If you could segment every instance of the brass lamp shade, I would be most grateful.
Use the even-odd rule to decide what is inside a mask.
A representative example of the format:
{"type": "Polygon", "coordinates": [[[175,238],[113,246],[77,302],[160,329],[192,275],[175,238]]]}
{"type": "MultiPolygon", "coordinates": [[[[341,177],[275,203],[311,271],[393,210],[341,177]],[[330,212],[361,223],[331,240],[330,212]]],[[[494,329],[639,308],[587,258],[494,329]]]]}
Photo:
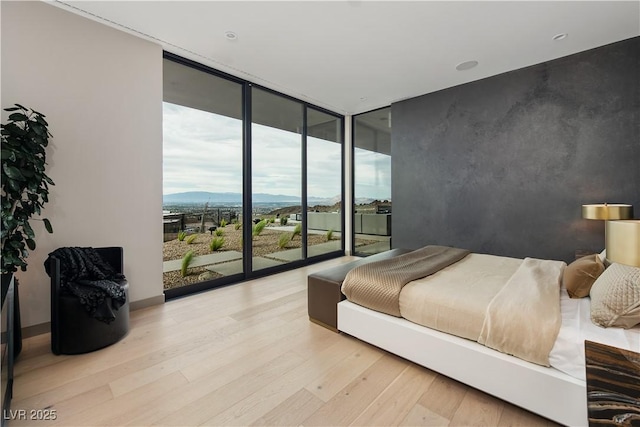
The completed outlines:
{"type": "Polygon", "coordinates": [[[609,261],[632,266],[640,267],[640,220],[630,220],[607,221],[605,230],[606,240],[606,256],[609,261]]]}
{"type": "Polygon", "coordinates": [[[604,203],[602,204],[590,204],[582,205],[582,217],[586,219],[601,220],[627,220],[633,218],[633,206],[628,204],[610,204],[604,203]]]}

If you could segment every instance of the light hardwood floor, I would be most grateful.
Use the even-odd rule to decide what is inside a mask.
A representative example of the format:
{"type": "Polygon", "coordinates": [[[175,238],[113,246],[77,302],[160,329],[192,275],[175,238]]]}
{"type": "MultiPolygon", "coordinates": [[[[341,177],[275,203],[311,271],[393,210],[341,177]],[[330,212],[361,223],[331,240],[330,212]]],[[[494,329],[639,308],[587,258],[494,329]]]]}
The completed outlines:
{"type": "Polygon", "coordinates": [[[131,330],[123,340],[105,349],[84,355],[56,356],[50,353],[50,336],[46,334],[26,339],[15,369],[15,383],[12,413],[15,418],[25,409],[26,419],[11,419],[8,426],[64,426],[149,425],[187,426],[198,425],[333,425],[521,426],[551,426],[551,422],[346,335],[332,332],[308,321],[306,302],[306,278],[309,273],[352,260],[344,257],[294,271],[194,295],[131,313],[131,330]],[[31,409],[55,411],[56,419],[47,421],[31,419],[31,409]]]}

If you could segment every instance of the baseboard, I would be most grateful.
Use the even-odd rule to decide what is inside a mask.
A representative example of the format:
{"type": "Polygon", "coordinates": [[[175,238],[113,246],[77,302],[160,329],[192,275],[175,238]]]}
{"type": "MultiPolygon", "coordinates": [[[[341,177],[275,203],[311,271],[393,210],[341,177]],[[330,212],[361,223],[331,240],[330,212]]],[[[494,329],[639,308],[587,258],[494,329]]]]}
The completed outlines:
{"type": "Polygon", "coordinates": [[[23,339],[43,334],[49,333],[51,330],[51,326],[50,322],[47,322],[39,324],[21,328],[22,336],[23,339]]]}
{"type": "MultiPolygon", "coordinates": [[[[46,322],[39,324],[21,328],[21,330],[23,339],[43,334],[49,333],[51,330],[51,326],[50,322],[46,322]]],[[[146,308],[152,306],[157,305],[164,304],[165,300],[164,294],[158,296],[137,301],[129,303],[130,311],[134,311],[146,308]]]]}
{"type": "Polygon", "coordinates": [[[130,311],[134,311],[156,305],[160,305],[165,303],[165,297],[164,292],[163,294],[153,297],[141,300],[136,301],[132,301],[129,303],[130,307],[130,311]]]}

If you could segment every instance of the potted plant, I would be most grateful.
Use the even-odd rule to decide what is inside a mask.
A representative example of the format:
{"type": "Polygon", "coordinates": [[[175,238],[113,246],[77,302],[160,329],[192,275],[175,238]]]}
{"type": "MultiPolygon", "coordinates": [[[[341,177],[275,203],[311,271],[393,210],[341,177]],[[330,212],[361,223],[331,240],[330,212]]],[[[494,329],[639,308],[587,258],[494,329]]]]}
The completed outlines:
{"type": "MultiPolygon", "coordinates": [[[[2,283],[10,283],[10,277],[19,269],[26,272],[28,253],[36,248],[35,234],[30,222],[35,214],[40,215],[43,205],[48,202],[49,186],[55,183],[45,174],[46,158],[46,149],[50,135],[44,115],[15,103],[15,106],[4,110],[10,112],[8,123],[1,125],[1,184],[2,188],[1,199],[2,218],[1,239],[1,263],[2,283]]],[[[51,224],[47,218],[41,218],[49,234],[53,232],[51,224]]],[[[15,322],[16,334],[20,332],[19,316],[15,322]]],[[[20,340],[16,337],[16,348],[19,353],[20,340]]],[[[15,303],[18,308],[18,296],[16,287],[15,303]]],[[[19,308],[14,311],[19,315],[19,308]]]]}

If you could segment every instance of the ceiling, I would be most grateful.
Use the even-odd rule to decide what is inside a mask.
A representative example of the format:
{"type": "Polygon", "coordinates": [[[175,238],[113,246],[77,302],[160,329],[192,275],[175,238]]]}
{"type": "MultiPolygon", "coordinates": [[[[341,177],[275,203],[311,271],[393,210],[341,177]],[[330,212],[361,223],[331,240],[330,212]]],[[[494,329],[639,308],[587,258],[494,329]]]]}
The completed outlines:
{"type": "Polygon", "coordinates": [[[161,44],[165,50],[341,114],[356,114],[389,105],[394,102],[557,58],[640,35],[640,1],[536,1],[532,2],[510,1],[235,1],[54,1],[57,6],[161,44]],[[457,71],[456,65],[469,60],[478,61],[479,65],[469,70],[457,71]],[[562,40],[554,41],[552,37],[563,32],[569,35],[562,40]],[[230,30],[238,36],[234,41],[224,36],[230,30]]]}

